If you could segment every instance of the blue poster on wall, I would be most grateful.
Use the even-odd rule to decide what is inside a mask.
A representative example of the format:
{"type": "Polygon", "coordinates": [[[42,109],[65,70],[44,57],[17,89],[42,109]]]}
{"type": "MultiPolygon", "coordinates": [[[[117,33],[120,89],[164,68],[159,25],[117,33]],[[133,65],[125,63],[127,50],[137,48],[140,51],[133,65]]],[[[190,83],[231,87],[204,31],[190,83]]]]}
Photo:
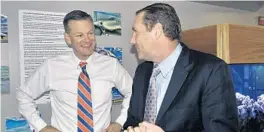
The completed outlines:
{"type": "Polygon", "coordinates": [[[6,119],[6,123],[5,121],[6,128],[6,132],[32,132],[33,129],[31,129],[27,121],[22,117],[9,117],[7,118],[6,119]]]}

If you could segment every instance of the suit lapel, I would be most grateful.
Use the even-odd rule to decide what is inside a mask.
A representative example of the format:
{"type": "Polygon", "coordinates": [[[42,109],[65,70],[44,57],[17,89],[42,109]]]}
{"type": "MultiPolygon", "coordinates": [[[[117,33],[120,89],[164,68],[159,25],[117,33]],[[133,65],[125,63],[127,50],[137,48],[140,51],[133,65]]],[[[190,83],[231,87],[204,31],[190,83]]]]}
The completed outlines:
{"type": "Polygon", "coordinates": [[[190,57],[189,48],[183,44],[182,43],[183,49],[182,47],[182,51],[174,68],[174,70],[167,90],[161,105],[159,112],[157,116],[156,123],[158,123],[161,118],[162,120],[162,116],[163,116],[178,93],[188,75],[193,66],[194,65],[192,61],[190,61],[190,57]]]}

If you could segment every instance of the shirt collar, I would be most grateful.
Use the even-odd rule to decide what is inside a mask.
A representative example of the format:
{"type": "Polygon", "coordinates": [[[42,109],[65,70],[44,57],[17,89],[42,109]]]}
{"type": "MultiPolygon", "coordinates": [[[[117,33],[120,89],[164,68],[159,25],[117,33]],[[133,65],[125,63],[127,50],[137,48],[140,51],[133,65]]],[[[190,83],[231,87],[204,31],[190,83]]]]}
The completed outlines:
{"type": "Polygon", "coordinates": [[[177,61],[182,50],[182,47],[180,43],[178,43],[178,44],[174,51],[166,58],[161,62],[160,62],[158,66],[161,71],[162,76],[165,78],[166,78],[168,77],[168,73],[173,69],[176,64],[177,61]]]}
{"type": "Polygon", "coordinates": [[[92,62],[92,59],[95,53],[94,51],[86,60],[80,60],[74,53],[73,51],[71,54],[73,60],[73,64],[76,65],[77,70],[78,69],[82,68],[79,66],[79,63],[82,61],[86,61],[87,63],[87,65],[92,62]]]}

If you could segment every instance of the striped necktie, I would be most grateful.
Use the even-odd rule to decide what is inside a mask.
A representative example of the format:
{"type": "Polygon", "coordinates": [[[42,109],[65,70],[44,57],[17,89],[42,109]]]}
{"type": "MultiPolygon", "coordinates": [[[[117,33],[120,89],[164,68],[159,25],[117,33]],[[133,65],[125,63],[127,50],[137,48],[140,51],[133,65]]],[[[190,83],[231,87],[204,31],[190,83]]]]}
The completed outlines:
{"type": "Polygon", "coordinates": [[[87,62],[80,62],[80,64],[79,64],[82,69],[82,71],[79,76],[78,81],[78,107],[77,111],[78,115],[78,124],[77,122],[78,128],[78,132],[91,132],[95,131],[93,129],[94,124],[93,123],[93,114],[92,103],[90,81],[89,77],[86,71],[86,66],[87,62]]]}

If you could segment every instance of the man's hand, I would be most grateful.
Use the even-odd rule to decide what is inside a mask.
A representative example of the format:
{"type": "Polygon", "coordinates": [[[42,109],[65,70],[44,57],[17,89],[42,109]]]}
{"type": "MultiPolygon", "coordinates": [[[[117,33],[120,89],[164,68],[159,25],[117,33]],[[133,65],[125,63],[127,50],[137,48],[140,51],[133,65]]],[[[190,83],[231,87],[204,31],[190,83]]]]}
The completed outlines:
{"type": "Polygon", "coordinates": [[[130,126],[127,128],[128,129],[123,132],[147,132],[146,128],[140,127],[134,127],[134,128],[130,126]]]}
{"type": "Polygon", "coordinates": [[[61,132],[59,130],[52,126],[47,125],[47,126],[40,130],[40,132],[61,132]]]}
{"type": "Polygon", "coordinates": [[[161,130],[163,129],[158,126],[157,125],[146,122],[143,122],[139,124],[140,130],[146,130],[146,132],[164,132],[164,130],[161,130]]]}
{"type": "Polygon", "coordinates": [[[120,132],[122,127],[120,124],[115,122],[116,123],[111,123],[105,130],[105,132],[120,132]]]}
{"type": "Polygon", "coordinates": [[[146,122],[141,122],[143,123],[139,123],[139,127],[131,128],[133,127],[128,127],[128,129],[124,132],[164,132],[159,126],[146,122]]]}

